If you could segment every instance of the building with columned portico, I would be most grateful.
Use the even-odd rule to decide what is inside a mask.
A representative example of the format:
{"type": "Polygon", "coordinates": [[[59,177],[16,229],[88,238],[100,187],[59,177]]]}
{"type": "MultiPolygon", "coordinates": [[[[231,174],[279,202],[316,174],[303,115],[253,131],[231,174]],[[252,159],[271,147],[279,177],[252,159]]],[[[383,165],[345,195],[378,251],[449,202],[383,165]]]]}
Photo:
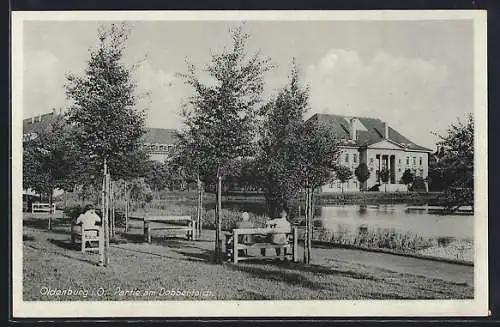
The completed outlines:
{"type": "Polygon", "coordinates": [[[352,178],[342,186],[337,179],[322,187],[323,192],[356,191],[362,189],[354,174],[354,170],[361,163],[366,163],[370,172],[370,176],[363,189],[369,189],[378,184],[382,184],[380,173],[386,167],[389,171],[389,180],[387,184],[380,187],[380,191],[407,191],[407,186],[400,181],[405,169],[410,169],[414,176],[426,179],[428,175],[429,156],[432,150],[416,144],[390,126],[385,122],[377,118],[361,117],[354,117],[326,114],[315,114],[308,120],[314,120],[325,123],[333,128],[341,143],[341,153],[338,159],[338,164],[350,168],[353,174],[352,178]]]}

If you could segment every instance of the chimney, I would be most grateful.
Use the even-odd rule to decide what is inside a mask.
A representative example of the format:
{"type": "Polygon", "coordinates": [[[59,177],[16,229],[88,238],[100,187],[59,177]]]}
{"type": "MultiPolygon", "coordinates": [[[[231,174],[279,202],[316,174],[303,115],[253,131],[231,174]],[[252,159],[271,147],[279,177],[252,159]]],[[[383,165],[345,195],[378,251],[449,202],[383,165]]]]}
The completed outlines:
{"type": "Polygon", "coordinates": [[[356,118],[351,118],[350,121],[350,139],[355,141],[357,138],[357,133],[356,118]]]}
{"type": "Polygon", "coordinates": [[[389,139],[389,128],[387,123],[385,121],[384,124],[384,137],[385,139],[389,139]]]}
{"type": "Polygon", "coordinates": [[[31,123],[34,124],[35,122],[35,117],[34,115],[31,119],[31,123]]]}

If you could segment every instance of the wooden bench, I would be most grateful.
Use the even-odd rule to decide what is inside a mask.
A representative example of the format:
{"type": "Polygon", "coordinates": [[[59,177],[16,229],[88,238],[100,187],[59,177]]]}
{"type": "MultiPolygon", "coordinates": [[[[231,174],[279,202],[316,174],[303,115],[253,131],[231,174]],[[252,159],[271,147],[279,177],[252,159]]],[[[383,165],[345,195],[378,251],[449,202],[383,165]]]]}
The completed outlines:
{"type": "Polygon", "coordinates": [[[298,232],[296,227],[292,227],[291,232],[285,233],[288,241],[288,244],[276,244],[265,242],[257,242],[249,244],[243,244],[239,242],[242,235],[257,235],[268,236],[274,234],[281,234],[283,233],[271,228],[252,228],[234,229],[230,232],[226,233],[226,239],[225,243],[226,247],[226,256],[228,260],[238,264],[238,261],[255,259],[259,260],[268,259],[287,259],[297,263],[298,259],[298,232]],[[241,250],[245,250],[245,252],[250,249],[281,249],[282,251],[280,255],[272,254],[272,255],[248,256],[240,256],[238,252],[241,250]]]}
{"type": "Polygon", "coordinates": [[[101,249],[100,247],[101,237],[101,226],[95,225],[97,226],[83,228],[82,224],[76,224],[76,221],[72,221],[71,226],[71,242],[73,245],[80,241],[81,245],[81,252],[83,253],[97,251],[99,254],[101,249]],[[92,242],[97,242],[97,247],[92,247],[92,242]],[[87,242],[89,242],[89,247],[86,246],[87,242]]]}
{"type": "MultiPolygon", "coordinates": [[[[51,212],[50,205],[49,203],[32,203],[32,209],[31,207],[32,213],[39,212],[45,212],[49,213],[51,212]]],[[[54,213],[56,209],[55,203],[53,203],[52,208],[52,213],[54,213]]]]}
{"type": "Polygon", "coordinates": [[[152,230],[165,230],[172,234],[178,235],[180,233],[185,234],[186,240],[194,240],[196,236],[196,221],[189,216],[148,216],[139,218],[135,217],[129,217],[135,219],[139,219],[143,221],[144,238],[148,243],[152,243],[152,230]],[[174,223],[179,223],[181,222],[187,222],[187,225],[177,225],[174,223]],[[158,225],[157,223],[160,223],[164,225],[158,225]]]}

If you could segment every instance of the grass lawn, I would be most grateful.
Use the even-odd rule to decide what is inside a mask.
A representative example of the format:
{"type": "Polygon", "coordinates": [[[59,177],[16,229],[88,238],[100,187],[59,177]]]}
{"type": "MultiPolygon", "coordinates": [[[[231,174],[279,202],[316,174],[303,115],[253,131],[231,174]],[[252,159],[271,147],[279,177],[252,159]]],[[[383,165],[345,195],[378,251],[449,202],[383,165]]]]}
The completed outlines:
{"type": "MultiPolygon", "coordinates": [[[[142,243],[142,230],[137,228],[121,236],[124,241],[119,244],[112,244],[110,248],[110,266],[98,267],[99,256],[95,254],[82,254],[70,244],[69,225],[56,222],[52,231],[46,231],[46,222],[33,218],[25,219],[23,231],[23,297],[25,301],[36,300],[176,300],[255,300],[300,299],[454,299],[473,298],[473,283],[469,278],[452,280],[388,269],[380,260],[391,261],[391,255],[379,255],[373,264],[343,258],[328,249],[313,249],[313,264],[306,266],[300,263],[276,262],[251,262],[217,265],[212,263],[213,231],[206,231],[199,242],[175,238],[165,238],[153,233],[153,244],[142,243]],[[69,291],[79,293],[75,295],[52,295],[56,290],[69,291]]],[[[430,263],[429,271],[439,269],[441,263],[430,263]]],[[[473,267],[466,268],[456,265],[457,269],[472,269],[464,275],[472,277],[473,267]]],[[[446,269],[456,269],[448,265],[446,269]]]]}

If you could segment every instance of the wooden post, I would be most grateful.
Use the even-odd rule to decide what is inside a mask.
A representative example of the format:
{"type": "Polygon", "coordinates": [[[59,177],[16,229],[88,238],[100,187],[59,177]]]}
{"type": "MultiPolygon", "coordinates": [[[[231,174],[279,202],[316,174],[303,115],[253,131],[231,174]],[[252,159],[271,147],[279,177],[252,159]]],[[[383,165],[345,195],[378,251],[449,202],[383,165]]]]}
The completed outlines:
{"type": "Polygon", "coordinates": [[[293,237],[292,256],[292,260],[293,262],[297,262],[298,260],[298,232],[296,227],[293,227],[292,231],[293,233],[293,237]]]}
{"type": "Polygon", "coordinates": [[[105,235],[105,265],[106,267],[109,263],[109,256],[110,234],[109,213],[109,200],[110,194],[109,196],[110,186],[110,176],[109,171],[108,173],[106,168],[106,179],[105,177],[106,185],[105,207],[104,215],[105,219],[105,226],[106,230],[105,235]]]}
{"type": "Polygon", "coordinates": [[[107,241],[108,237],[107,234],[108,230],[108,226],[106,210],[107,210],[106,205],[106,201],[107,193],[106,189],[107,185],[107,166],[106,159],[104,159],[102,192],[101,207],[101,211],[102,221],[100,235],[100,253],[101,255],[99,265],[107,266],[108,262],[107,241]]]}
{"type": "Polygon", "coordinates": [[[148,243],[152,243],[151,226],[151,222],[147,221],[145,221],[146,237],[148,243]]]}
{"type": "Polygon", "coordinates": [[[234,231],[233,229],[233,263],[238,263],[238,254],[239,256],[238,249],[238,232],[236,228],[234,231]]]}
{"type": "Polygon", "coordinates": [[[222,263],[222,253],[221,248],[222,250],[221,237],[221,195],[222,181],[222,177],[220,171],[220,167],[218,167],[217,172],[217,199],[216,220],[216,239],[215,250],[216,262],[218,263],[222,263]]]}
{"type": "Polygon", "coordinates": [[[128,186],[128,182],[125,181],[125,197],[126,195],[125,204],[125,232],[128,232],[128,225],[129,207],[129,197],[128,186]]]}

